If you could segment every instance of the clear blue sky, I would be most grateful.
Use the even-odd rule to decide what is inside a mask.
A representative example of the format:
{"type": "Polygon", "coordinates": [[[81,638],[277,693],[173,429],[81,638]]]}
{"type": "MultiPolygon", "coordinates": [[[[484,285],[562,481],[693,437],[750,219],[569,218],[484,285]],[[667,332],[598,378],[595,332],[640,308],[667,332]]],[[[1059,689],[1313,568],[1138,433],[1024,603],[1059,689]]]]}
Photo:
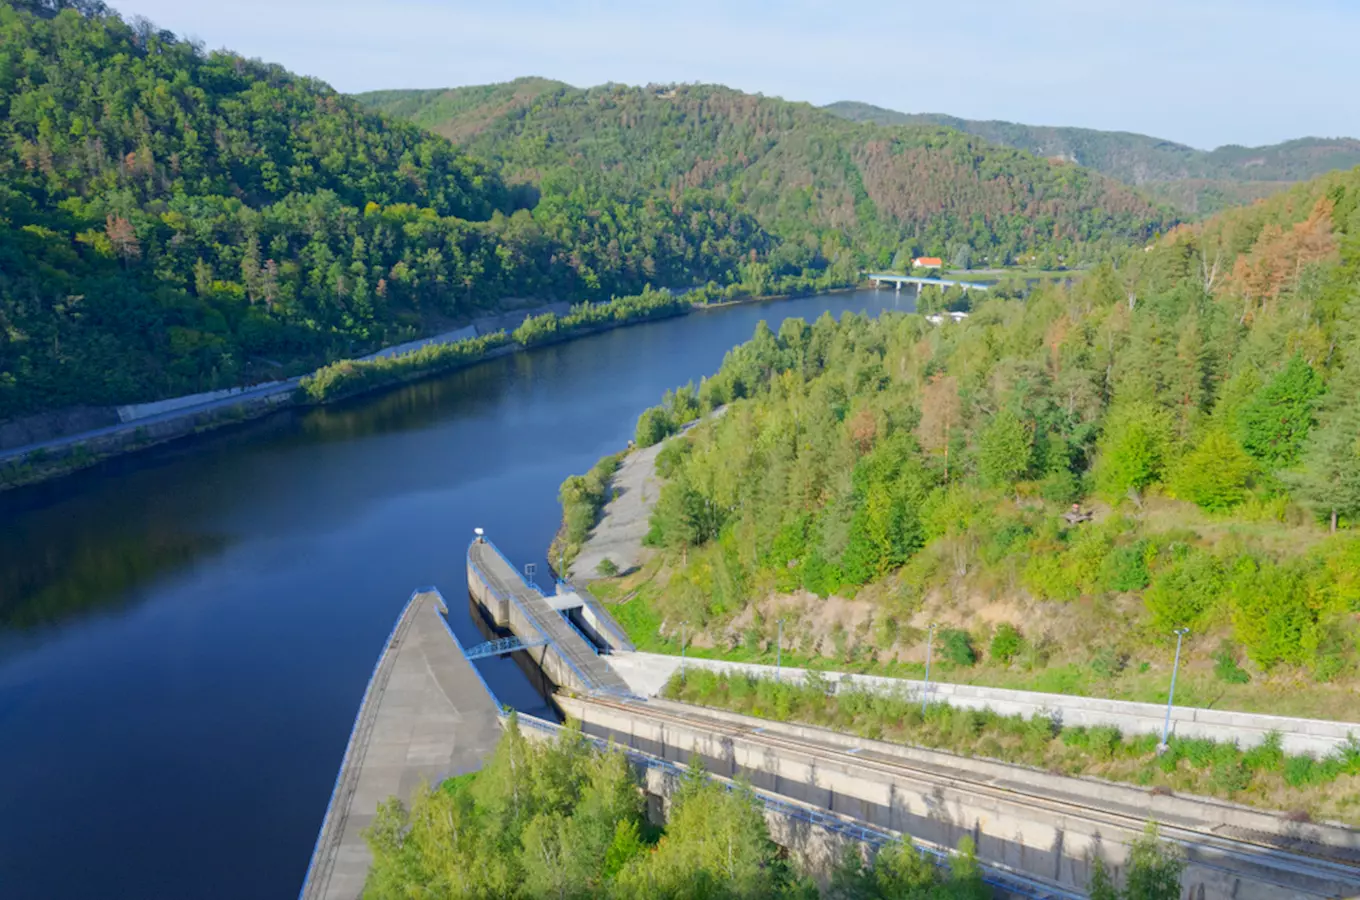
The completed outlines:
{"type": "Polygon", "coordinates": [[[481,0],[110,0],[125,16],[144,15],[161,27],[324,79],[342,91],[483,84],[536,74],[583,86],[608,82],[708,82],[819,104],[850,98],[905,111],[1141,132],[1205,148],[1227,143],[1264,144],[1301,136],[1360,136],[1360,79],[1354,67],[1360,19],[1358,0],[1025,0],[954,0],[926,3],[909,0],[671,0],[481,0]]]}

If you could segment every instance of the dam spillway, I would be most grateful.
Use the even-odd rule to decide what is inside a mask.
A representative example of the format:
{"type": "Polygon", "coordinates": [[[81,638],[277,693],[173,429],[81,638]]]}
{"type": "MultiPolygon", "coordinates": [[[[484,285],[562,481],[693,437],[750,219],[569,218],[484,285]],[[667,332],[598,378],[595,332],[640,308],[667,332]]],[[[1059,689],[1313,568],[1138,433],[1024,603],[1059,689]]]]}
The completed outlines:
{"type": "MultiPolygon", "coordinates": [[[[630,694],[627,684],[612,668],[589,639],[562,614],[560,600],[545,594],[519,573],[490,541],[479,535],[468,548],[468,584],[472,596],[488,613],[497,626],[511,631],[528,646],[527,652],[555,685],[580,693],[630,694]]],[[[602,617],[600,632],[623,634],[599,605],[583,603],[593,617],[602,617]]]]}
{"type": "Polygon", "coordinates": [[[357,900],[362,894],[371,859],[362,831],[372,822],[381,803],[394,795],[406,802],[418,786],[479,769],[500,738],[500,706],[466,655],[442,615],[447,610],[442,595],[432,588],[415,592],[402,612],[380,656],[361,703],[299,900],[357,900]]]}

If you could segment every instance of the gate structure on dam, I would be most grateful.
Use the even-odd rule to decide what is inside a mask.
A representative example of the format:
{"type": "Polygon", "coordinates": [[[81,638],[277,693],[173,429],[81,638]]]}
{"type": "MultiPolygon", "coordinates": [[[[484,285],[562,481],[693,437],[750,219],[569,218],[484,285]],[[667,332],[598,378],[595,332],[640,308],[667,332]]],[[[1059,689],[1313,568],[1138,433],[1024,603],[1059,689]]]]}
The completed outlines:
{"type": "MultiPolygon", "coordinates": [[[[1204,798],[1159,794],[1148,789],[1053,773],[642,697],[631,690],[621,671],[635,678],[642,658],[617,624],[591,595],[561,583],[550,595],[525,576],[480,531],[467,550],[468,593],[501,632],[483,643],[464,649],[445,621],[443,600],[433,588],[412,595],[381,655],[362,702],[304,884],[300,900],[358,900],[370,861],[361,833],[381,802],[394,795],[406,800],[422,779],[431,783],[481,767],[509,718],[471,661],[515,652],[532,661],[556,690],[555,705],[594,741],[623,749],[640,773],[652,813],[662,818],[680,773],[698,762],[711,777],[735,788],[744,781],[762,805],[774,839],[818,872],[836,863],[847,843],[876,848],[907,834],[944,864],[962,835],[974,839],[987,881],[1002,896],[1073,898],[1085,895],[1093,854],[1100,853],[1118,872],[1148,818],[1161,822],[1163,837],[1180,847],[1189,863],[1182,886],[1197,900],[1264,900],[1275,897],[1348,898],[1360,896],[1360,831],[1204,798]],[[616,671],[610,658],[629,661],[616,671]]],[[[548,739],[561,728],[555,723],[521,716],[526,737],[548,739]]]]}

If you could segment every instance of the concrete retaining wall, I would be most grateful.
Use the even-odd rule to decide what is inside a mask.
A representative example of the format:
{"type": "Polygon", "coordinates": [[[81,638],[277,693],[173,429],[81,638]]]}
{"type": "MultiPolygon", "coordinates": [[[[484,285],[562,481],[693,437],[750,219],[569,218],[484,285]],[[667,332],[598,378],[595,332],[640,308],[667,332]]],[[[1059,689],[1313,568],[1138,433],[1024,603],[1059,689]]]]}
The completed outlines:
{"type": "MultiPolygon", "coordinates": [[[[1113,803],[1144,811],[1148,817],[1161,821],[1200,821],[1216,827],[1227,827],[1347,849],[1360,856],[1360,831],[1341,825],[1295,821],[1278,813],[1207,797],[1170,794],[1132,785],[1092,778],[1057,775],[1029,767],[864,738],[819,727],[759,720],[762,731],[821,742],[852,750],[866,750],[912,763],[947,769],[965,777],[982,779],[997,783],[1022,780],[1027,787],[1061,794],[1094,804],[1113,803]]],[[[742,726],[750,725],[753,717],[703,707],[704,717],[742,726]]],[[[662,711],[686,712],[694,707],[655,698],[647,704],[662,711]]]]}
{"type": "Polygon", "coordinates": [[[295,381],[273,381],[251,385],[176,397],[154,402],[119,406],[116,411],[121,422],[126,423],[178,410],[187,409],[236,397],[251,396],[260,396],[291,391],[295,388],[295,381]]]}
{"type": "MultiPolygon", "coordinates": [[[[1162,733],[1167,707],[1160,705],[966,685],[931,683],[931,700],[965,708],[988,709],[1007,715],[1054,715],[1066,726],[1114,726],[1127,734],[1162,733]]],[[[1345,744],[1351,734],[1360,741],[1360,724],[1175,706],[1172,712],[1172,733],[1180,737],[1235,741],[1244,748],[1260,744],[1271,731],[1279,731],[1286,753],[1325,756],[1345,744]]],[[[639,652],[613,655],[610,663],[636,693],[653,697],[680,666],[679,657],[639,652]]],[[[919,698],[925,685],[922,681],[822,671],[819,675],[837,688],[858,688],[878,692],[900,692],[919,698]]],[[[773,666],[689,658],[685,665],[715,671],[774,678],[776,671],[773,666]]],[[[780,677],[801,682],[807,670],[784,667],[780,677]]]]}
{"type": "Polygon", "coordinates": [[[582,600],[581,615],[590,626],[608,645],[612,653],[635,651],[635,646],[624,631],[597,599],[581,588],[573,588],[582,600]]]}
{"type": "MultiPolygon", "coordinates": [[[[801,872],[813,878],[825,889],[844,858],[847,850],[854,848],[868,861],[888,841],[900,839],[905,835],[885,829],[869,828],[853,819],[792,802],[765,792],[756,791],[772,841],[787,851],[801,872]]],[[[641,779],[648,821],[660,828],[669,820],[672,801],[683,781],[683,773],[633,752],[628,758],[641,779]]],[[[1008,900],[1012,897],[1035,897],[1035,883],[1016,873],[984,865],[985,877],[996,900],[1008,900]]],[[[522,732],[529,741],[544,742],[554,740],[561,727],[522,715],[520,722],[522,732]]],[[[952,849],[937,846],[919,838],[912,838],[916,847],[942,864],[953,855],[952,849]]],[[[1063,890],[1044,880],[1039,895],[1054,900],[1078,900],[1083,894],[1063,890]]],[[[737,782],[708,771],[707,778],[730,788],[737,788],[737,782]]]]}
{"type": "MultiPolygon", "coordinates": [[[[932,776],[820,754],[797,748],[784,749],[697,723],[660,720],[647,714],[646,705],[624,709],[563,697],[563,711],[582,722],[587,733],[605,737],[663,759],[685,763],[696,757],[715,775],[748,778],[753,787],[944,846],[955,846],[965,834],[974,838],[981,858],[1080,891],[1089,883],[1091,860],[1099,853],[1116,871],[1127,862],[1129,844],[1141,833],[1141,818],[1153,815],[1150,809],[1134,809],[1119,816],[1098,814],[1065,800],[1039,806],[999,784],[988,789],[950,780],[947,771],[932,776]]],[[[1205,900],[1261,900],[1283,896],[1341,896],[1311,876],[1304,878],[1261,857],[1232,858],[1213,846],[1186,845],[1190,862],[1182,885],[1205,900]]]]}

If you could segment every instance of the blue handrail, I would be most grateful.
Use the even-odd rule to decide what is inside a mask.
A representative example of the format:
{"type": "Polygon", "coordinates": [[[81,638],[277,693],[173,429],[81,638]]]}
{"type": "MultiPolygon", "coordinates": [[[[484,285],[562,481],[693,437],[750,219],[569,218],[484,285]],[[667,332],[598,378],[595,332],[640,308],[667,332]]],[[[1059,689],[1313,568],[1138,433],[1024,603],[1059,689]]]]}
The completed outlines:
{"type": "Polygon", "coordinates": [[[538,624],[538,618],[531,614],[512,593],[507,597],[502,597],[500,593],[491,587],[490,580],[484,571],[474,562],[469,559],[469,564],[489,590],[499,598],[506,599],[514,605],[524,617],[538,632],[544,643],[558,649],[557,655],[560,660],[565,663],[588,689],[595,690],[600,689],[594,679],[588,677],[574,664],[566,653],[555,647],[551,638],[538,624]]]}
{"type": "Polygon", "coordinates": [[[546,641],[527,642],[516,636],[493,639],[464,650],[464,654],[467,659],[473,660],[502,655],[543,645],[546,641]]]}

